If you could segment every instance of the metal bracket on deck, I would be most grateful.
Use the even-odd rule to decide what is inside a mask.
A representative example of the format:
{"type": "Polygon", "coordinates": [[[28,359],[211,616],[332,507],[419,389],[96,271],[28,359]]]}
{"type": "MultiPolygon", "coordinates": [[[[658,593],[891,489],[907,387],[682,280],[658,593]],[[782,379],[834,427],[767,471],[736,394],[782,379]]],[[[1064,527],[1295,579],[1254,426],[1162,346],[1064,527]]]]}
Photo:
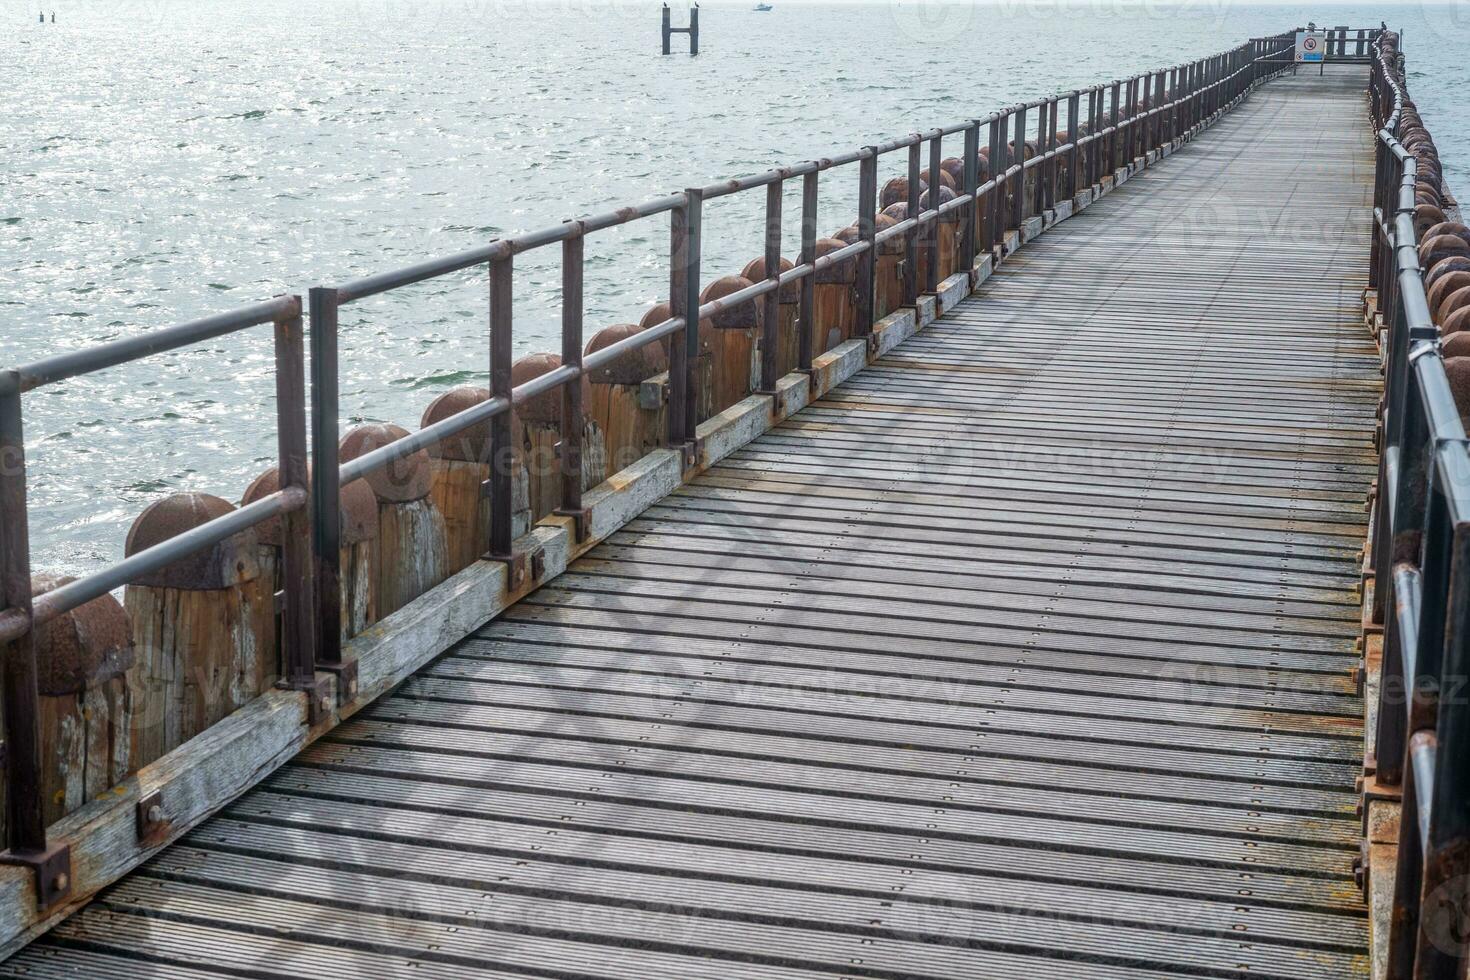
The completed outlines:
{"type": "Polygon", "coordinates": [[[485,560],[504,563],[507,570],[507,592],[516,592],[531,583],[539,581],[545,574],[545,557],[543,548],[537,547],[530,551],[512,550],[511,555],[502,555],[487,553],[481,557],[485,560]]]}
{"type": "Polygon", "coordinates": [[[333,674],[337,680],[337,704],[342,705],[350,704],[358,698],[358,665],[356,660],[343,660],[335,662],[317,662],[315,666],[317,670],[333,674]]]}
{"type": "Polygon", "coordinates": [[[279,689],[301,691],[306,694],[307,717],[308,727],[315,727],[330,716],[332,705],[331,700],[326,691],[326,683],[324,679],[314,678],[310,681],[303,683],[293,683],[287,679],[282,679],[277,685],[279,689]]]}
{"type": "Polygon", "coordinates": [[[69,843],[55,843],[40,851],[0,851],[0,864],[29,868],[34,873],[38,907],[44,913],[66,899],[71,891],[71,864],[69,843]]]}
{"type": "MultiPolygon", "coordinates": [[[[586,540],[589,532],[590,522],[590,509],[586,508],[577,509],[557,508],[552,512],[557,516],[569,518],[574,522],[575,543],[579,544],[586,540]]],[[[540,578],[538,573],[534,578],[540,578]]]]}
{"type": "Polygon", "coordinates": [[[167,837],[172,825],[163,808],[162,793],[155,792],[140,800],[136,807],[136,823],[138,839],[141,846],[148,848],[161,844],[167,837]]]}

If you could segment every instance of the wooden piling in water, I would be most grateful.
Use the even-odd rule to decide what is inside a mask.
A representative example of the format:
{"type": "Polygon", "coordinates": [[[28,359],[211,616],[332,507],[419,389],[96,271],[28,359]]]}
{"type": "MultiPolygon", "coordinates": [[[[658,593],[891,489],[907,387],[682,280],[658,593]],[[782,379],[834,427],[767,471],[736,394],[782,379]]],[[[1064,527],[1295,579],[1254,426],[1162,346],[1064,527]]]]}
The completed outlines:
{"type": "MultiPolygon", "coordinates": [[[[340,636],[345,641],[377,621],[376,588],[376,550],[379,533],[377,497],[364,479],[341,485],[339,490],[340,508],[339,516],[340,636]]],[[[281,519],[273,518],[256,526],[257,558],[261,575],[273,582],[273,591],[281,590],[282,554],[281,519]]],[[[279,490],[279,471],[274,466],[253,480],[242,496],[241,507],[265,497],[279,490]]],[[[280,650],[280,623],[278,618],[274,634],[275,652],[280,650]]]]}
{"type": "MultiPolygon", "coordinates": [[[[603,432],[607,474],[616,473],[667,442],[666,385],[662,377],[668,370],[667,341],[645,346],[589,373],[585,413],[603,432]]],[[[618,324],[599,331],[588,341],[584,353],[590,354],[635,335],[644,328],[633,324],[618,324]]]]}
{"type": "MultiPolygon", "coordinates": [[[[555,390],[514,403],[513,408],[513,443],[519,449],[526,474],[530,522],[537,521],[558,509],[562,503],[561,463],[560,456],[562,398],[559,391],[555,390]]],[[[582,489],[587,491],[607,477],[607,458],[603,433],[596,421],[584,411],[581,456],[582,489]]],[[[548,353],[534,353],[518,359],[512,366],[512,386],[518,386],[561,366],[561,356],[548,353]]],[[[588,403],[589,397],[584,380],[583,405],[588,403]]]]}
{"type": "MultiPolygon", "coordinates": [[[[800,341],[798,327],[801,287],[800,282],[789,282],[778,289],[778,340],[776,350],[777,378],[789,373],[798,367],[800,341]]],[[[748,263],[742,271],[741,276],[754,284],[766,278],[765,259],[763,255],[748,263]]],[[[794,268],[794,262],[782,256],[778,268],[782,274],[794,268]]],[[[759,360],[763,332],[757,339],[757,360],[759,360]]]]}
{"type": "MultiPolygon", "coordinates": [[[[700,393],[698,419],[703,421],[746,397],[758,386],[759,367],[756,342],[763,315],[758,302],[746,302],[700,320],[700,393]]],[[[698,297],[702,305],[752,286],[751,281],[741,276],[726,276],[707,285],[698,297]]]]}
{"type": "MultiPolygon", "coordinates": [[[[135,768],[131,747],[132,698],[128,689],[127,672],[134,663],[134,647],[128,615],[111,595],[99,597],[37,628],[35,640],[39,702],[39,732],[42,755],[41,789],[44,821],[49,824],[82,806],[128,776],[135,768]]],[[[38,574],[31,578],[32,596],[38,596],[74,581],[72,577],[38,574]]]]}
{"type": "MultiPolygon", "coordinates": [[[[490,422],[486,421],[440,441],[429,447],[431,483],[430,497],[443,518],[446,534],[446,571],[453,574],[471,565],[488,551],[491,508],[495,505],[489,492],[491,471],[490,422]]],[[[420,426],[426,427],[490,399],[488,389],[472,386],[461,386],[440,395],[425,409],[420,426]]],[[[528,484],[524,465],[520,465],[517,452],[518,463],[512,470],[512,537],[527,533],[531,523],[528,484]]]]}
{"type": "MultiPolygon", "coordinates": [[[[856,305],[853,290],[856,279],[856,260],[847,260],[828,267],[816,273],[814,292],[814,314],[812,328],[812,350],[819,354],[836,347],[853,335],[856,305]]],[[[815,254],[817,258],[845,247],[845,243],[835,238],[821,238],[815,242],[815,254]]]]}
{"type": "MultiPolygon", "coordinates": [[[[280,671],[276,662],[274,582],[259,571],[257,534],[253,528],[127,584],[123,603],[131,620],[135,657],[128,683],[133,700],[132,765],[145,766],[245,704],[272,683],[280,671]]],[[[204,493],[180,493],[153,503],[136,518],[127,536],[125,555],[132,555],[234,510],[230,502],[204,493]]]]}
{"type": "MultiPolygon", "coordinates": [[[[429,496],[431,485],[430,461],[426,451],[421,450],[368,474],[364,479],[376,497],[378,521],[374,599],[379,620],[387,617],[448,577],[447,540],[444,519],[429,496]]],[[[368,423],[350,430],[339,443],[339,458],[343,463],[409,435],[406,429],[390,423],[368,423]]]]}

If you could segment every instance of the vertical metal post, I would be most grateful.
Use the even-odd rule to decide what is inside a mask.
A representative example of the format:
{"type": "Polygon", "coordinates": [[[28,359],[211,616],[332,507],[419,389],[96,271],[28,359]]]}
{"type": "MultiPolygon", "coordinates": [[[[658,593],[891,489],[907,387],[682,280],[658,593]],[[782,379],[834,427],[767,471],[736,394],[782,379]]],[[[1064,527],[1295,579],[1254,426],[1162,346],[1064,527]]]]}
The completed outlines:
{"type": "MultiPolygon", "coordinates": [[[[66,898],[71,888],[70,847],[64,843],[48,846],[43,808],[38,667],[34,640],[35,628],[32,624],[20,638],[0,647],[3,664],[3,694],[6,797],[6,850],[0,854],[0,863],[28,866],[34,874],[38,905],[43,912],[66,898]]],[[[0,371],[0,610],[13,607],[30,617],[32,610],[21,389],[18,371],[0,371]]]]}
{"type": "Polygon", "coordinates": [[[764,296],[761,347],[761,375],[760,392],[775,395],[778,368],[777,349],[779,344],[780,306],[779,286],[783,191],[784,180],[778,179],[767,185],[766,194],[764,261],[766,276],[777,287],[764,296]]]}
{"type": "Polygon", "coordinates": [[[1078,146],[1079,130],[1080,92],[1074,90],[1068,97],[1067,141],[1069,145],[1067,153],[1068,162],[1067,167],[1066,197],[1069,202],[1077,196],[1079,184],[1079,172],[1082,166],[1082,155],[1078,146]]]}
{"type": "Polygon", "coordinates": [[[912,306],[916,305],[918,292],[917,271],[918,258],[917,239],[919,231],[916,220],[919,214],[921,142],[914,133],[914,141],[910,144],[908,156],[907,219],[916,223],[905,236],[905,250],[903,280],[903,305],[912,306]]]}
{"type": "MultiPolygon", "coordinates": [[[[314,686],[317,657],[315,606],[312,600],[312,566],[310,518],[309,508],[300,508],[282,515],[282,592],[281,596],[283,653],[281,666],[290,687],[302,690],[314,686]]],[[[279,488],[296,487],[309,492],[306,405],[306,368],[300,298],[294,296],[294,310],[274,322],[278,461],[279,488]]],[[[340,700],[352,700],[346,687],[338,691],[340,700]]]]}
{"type": "Polygon", "coordinates": [[[339,406],[338,333],[339,301],[336,289],[315,286],[309,290],[312,472],[310,482],[312,551],[318,662],[341,663],[341,584],[340,563],[339,406]]]}
{"type": "MultiPolygon", "coordinates": [[[[868,246],[858,260],[856,282],[857,296],[856,311],[858,336],[870,335],[874,319],[875,286],[877,257],[876,232],[878,154],[876,147],[867,146],[859,163],[858,231],[860,240],[868,246]]],[[[815,184],[813,184],[813,211],[815,211],[815,184]]],[[[803,227],[804,246],[807,229],[803,227]]],[[[811,233],[815,235],[814,221],[811,233]]],[[[808,277],[808,283],[815,277],[808,277]]]]}
{"type": "Polygon", "coordinates": [[[1120,81],[1115,80],[1112,84],[1111,95],[1111,109],[1110,132],[1107,143],[1108,165],[1105,173],[1111,174],[1119,168],[1121,156],[1120,149],[1122,142],[1122,87],[1120,81]]]}
{"type": "Polygon", "coordinates": [[[690,8],[689,18],[690,56],[697,56],[699,52],[699,9],[697,3],[690,8]]]}
{"type": "MultiPolygon", "coordinates": [[[[798,264],[809,265],[815,261],[815,244],[817,236],[817,221],[819,172],[805,174],[803,181],[801,227],[801,246],[798,264]]],[[[813,334],[815,273],[802,277],[798,320],[798,368],[809,373],[812,369],[813,351],[813,334]]],[[[860,207],[859,221],[860,230],[863,213],[860,207]]],[[[876,158],[873,169],[876,175],[876,158]]]]}
{"type": "Polygon", "coordinates": [[[662,37],[662,55],[669,55],[671,51],[671,10],[666,5],[662,9],[662,25],[661,29],[662,37]]]}
{"type": "Polygon", "coordinates": [[[1023,104],[1016,109],[1012,153],[1019,166],[1013,180],[1011,197],[1015,203],[1013,216],[1014,228],[1018,232],[1028,215],[1030,203],[1025,196],[1026,162],[1026,125],[1027,107],[1023,104]]]}
{"type": "Polygon", "coordinates": [[[677,335],[671,339],[670,373],[670,445],[681,447],[687,466],[693,463],[698,401],[699,313],[702,189],[689,188],[684,191],[684,204],[673,210],[671,220],[671,278],[670,303],[673,316],[686,320],[682,341],[677,335]]]}
{"type": "Polygon", "coordinates": [[[985,245],[994,258],[997,245],[1003,246],[1003,218],[1005,206],[1006,186],[1003,177],[1006,165],[1006,154],[1005,137],[1009,124],[1008,113],[1001,113],[992,117],[989,128],[989,165],[991,189],[988,193],[985,223],[985,245]]]}
{"type": "MultiPolygon", "coordinates": [[[[936,292],[939,279],[939,241],[941,233],[940,219],[936,212],[935,218],[923,229],[926,251],[928,258],[923,292],[930,293],[936,292]]],[[[929,141],[929,176],[928,205],[927,210],[938,211],[943,183],[941,163],[942,159],[942,136],[937,130],[929,141]]]]}
{"type": "MultiPolygon", "coordinates": [[[[515,464],[515,448],[513,442],[512,409],[495,414],[490,421],[490,495],[491,499],[488,558],[505,562],[511,589],[518,588],[521,583],[513,552],[513,479],[515,464]]],[[[491,398],[512,401],[513,258],[508,255],[491,261],[489,269],[489,369],[491,398]]]]}
{"type": "MultiPolygon", "coordinates": [[[[584,431],[583,380],[580,376],[561,385],[561,442],[559,456],[561,471],[561,506],[556,513],[574,520],[574,533],[579,543],[587,537],[588,514],[582,503],[583,475],[583,437],[584,431]]],[[[562,242],[562,366],[581,370],[583,353],[584,281],[585,238],[581,234],[562,242]]]]}
{"type": "MultiPolygon", "coordinates": [[[[37,852],[45,849],[46,835],[42,809],[39,706],[33,627],[4,650],[4,709],[7,791],[6,840],[12,852],[37,852]]],[[[19,372],[8,370],[0,374],[0,608],[14,608],[30,616],[32,608],[23,430],[19,372]]]]}
{"type": "Polygon", "coordinates": [[[1168,116],[1165,109],[1166,101],[1166,71],[1160,70],[1155,77],[1155,86],[1153,140],[1155,150],[1162,150],[1168,136],[1167,130],[1168,116]]]}
{"type": "Polygon", "coordinates": [[[978,177],[979,135],[980,120],[971,120],[964,132],[963,171],[963,192],[968,203],[962,213],[964,222],[961,240],[961,251],[964,261],[964,267],[973,283],[976,253],[976,230],[980,213],[976,197],[979,181],[978,177]]]}

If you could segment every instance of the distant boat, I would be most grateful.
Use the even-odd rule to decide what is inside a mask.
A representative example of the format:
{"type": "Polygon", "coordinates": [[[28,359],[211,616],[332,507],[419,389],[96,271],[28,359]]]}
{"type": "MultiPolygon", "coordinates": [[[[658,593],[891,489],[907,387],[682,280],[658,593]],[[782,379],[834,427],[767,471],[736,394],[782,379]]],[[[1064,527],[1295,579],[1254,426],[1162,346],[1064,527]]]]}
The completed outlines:
{"type": "Polygon", "coordinates": [[[752,9],[757,12],[767,12],[773,9],[772,5],[764,3],[759,3],[752,9]]]}

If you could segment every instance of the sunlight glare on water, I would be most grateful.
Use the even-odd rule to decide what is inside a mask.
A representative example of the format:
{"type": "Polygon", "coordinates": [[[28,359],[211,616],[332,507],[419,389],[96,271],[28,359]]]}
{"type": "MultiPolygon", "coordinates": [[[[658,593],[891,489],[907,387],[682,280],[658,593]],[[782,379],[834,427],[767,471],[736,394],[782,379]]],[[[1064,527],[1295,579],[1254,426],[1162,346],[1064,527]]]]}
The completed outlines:
{"type": "MultiPolygon", "coordinates": [[[[315,4],[210,0],[43,0],[57,22],[38,23],[35,6],[0,1],[0,83],[8,95],[0,123],[0,363],[17,364],[290,292],[379,272],[647,197],[977,116],[1010,103],[1216,52],[1246,39],[1306,23],[1403,26],[1411,88],[1438,140],[1451,184],[1463,188],[1467,161],[1465,90],[1470,7],[1332,7],[1125,3],[806,3],[778,0],[767,14],[746,3],[704,3],[700,57],[659,56],[658,2],[329,0],[315,4]]],[[[131,518],[159,494],[194,488],[237,500],[251,478],[274,461],[273,382],[269,329],[254,331],[26,395],[33,563],[38,570],[79,573],[120,555],[131,518]]],[[[437,391],[486,377],[487,327],[485,273],[473,270],[344,309],[341,342],[343,420],[386,419],[412,428],[437,391]]],[[[587,331],[637,318],[665,293],[668,220],[662,216],[598,235],[587,245],[587,331]]],[[[515,353],[558,349],[559,251],[517,258],[515,353]]],[[[760,251],[762,193],[713,202],[706,208],[704,278],[737,272],[760,251]]],[[[856,167],[823,178],[819,232],[827,235],[854,220],[856,167]]],[[[787,203],[789,251],[795,252],[799,186],[787,203]]]]}

